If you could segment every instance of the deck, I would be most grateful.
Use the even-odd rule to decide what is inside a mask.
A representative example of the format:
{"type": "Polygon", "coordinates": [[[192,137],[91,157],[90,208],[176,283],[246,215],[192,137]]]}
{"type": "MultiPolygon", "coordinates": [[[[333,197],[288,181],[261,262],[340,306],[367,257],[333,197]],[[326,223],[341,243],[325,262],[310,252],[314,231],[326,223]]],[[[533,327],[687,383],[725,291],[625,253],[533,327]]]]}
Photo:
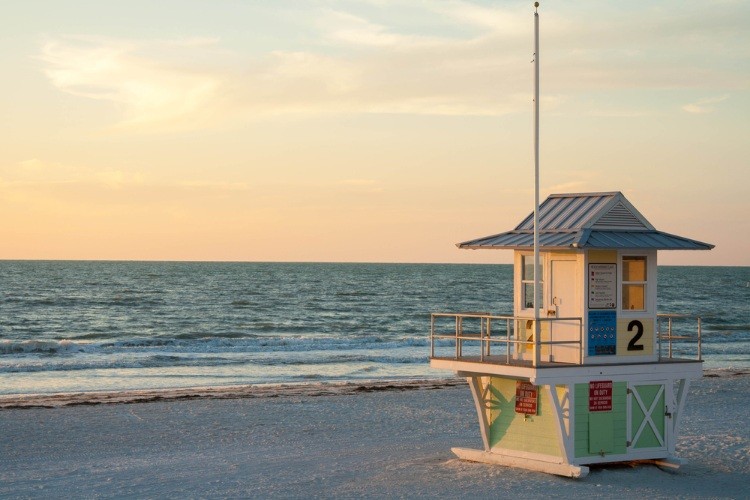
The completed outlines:
{"type": "Polygon", "coordinates": [[[574,336],[562,339],[541,335],[539,340],[529,339],[518,324],[530,320],[524,317],[496,316],[485,313],[433,313],[431,319],[430,342],[430,364],[433,368],[451,370],[463,376],[494,375],[554,382],[555,377],[575,378],[579,376],[583,379],[598,375],[630,375],[644,372],[655,376],[663,373],[680,374],[687,378],[698,378],[702,375],[701,336],[701,320],[697,317],[697,335],[676,334],[672,323],[679,318],[696,318],[682,315],[661,314],[657,323],[656,348],[652,353],[630,361],[620,356],[585,356],[581,318],[539,318],[548,324],[559,321],[575,324],[574,336]],[[661,328],[661,319],[666,323],[666,328],[661,328]],[[444,329],[449,323],[451,332],[444,329]]]}

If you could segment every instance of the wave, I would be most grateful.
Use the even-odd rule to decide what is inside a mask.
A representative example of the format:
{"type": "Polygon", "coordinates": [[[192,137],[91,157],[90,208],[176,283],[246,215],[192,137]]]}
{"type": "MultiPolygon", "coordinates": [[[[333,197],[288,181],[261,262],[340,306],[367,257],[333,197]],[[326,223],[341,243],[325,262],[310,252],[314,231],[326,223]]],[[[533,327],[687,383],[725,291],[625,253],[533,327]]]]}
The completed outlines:
{"type": "Polygon", "coordinates": [[[67,339],[65,340],[26,340],[20,341],[4,340],[0,340],[0,355],[36,353],[34,354],[61,354],[79,352],[83,351],[83,345],[67,339]]]}
{"type": "Polygon", "coordinates": [[[0,365],[0,373],[23,373],[60,372],[105,369],[109,370],[116,369],[185,367],[217,367],[221,366],[245,364],[246,360],[230,359],[216,356],[204,357],[187,357],[171,354],[159,354],[155,355],[137,358],[129,357],[120,358],[104,357],[98,357],[59,359],[45,362],[38,360],[19,360],[15,363],[6,365],[0,365]]]}
{"type": "Polygon", "coordinates": [[[129,355],[89,356],[46,359],[35,358],[17,359],[13,362],[0,364],[0,373],[24,373],[59,372],[106,369],[110,370],[129,369],[192,367],[201,368],[235,366],[244,366],[251,370],[258,367],[286,367],[319,366],[342,364],[383,364],[394,365],[427,363],[427,355],[392,354],[371,354],[366,352],[339,353],[320,356],[300,353],[294,356],[285,355],[281,353],[259,355],[254,354],[223,356],[217,355],[187,355],[169,352],[144,355],[129,355]]]}
{"type": "MultiPolygon", "coordinates": [[[[210,337],[197,334],[185,334],[172,337],[139,337],[120,340],[107,339],[101,342],[94,342],[95,334],[74,339],[52,340],[0,340],[0,354],[64,354],[76,352],[97,353],[111,353],[119,351],[140,352],[168,347],[172,350],[194,353],[229,352],[265,352],[270,350],[286,352],[303,351],[324,351],[338,349],[394,349],[406,347],[429,347],[429,338],[423,337],[406,338],[358,337],[344,337],[329,335],[297,335],[269,336],[229,333],[220,336],[210,337]]],[[[453,345],[450,340],[435,341],[437,346],[448,346],[453,345]]]]}
{"type": "Polygon", "coordinates": [[[107,298],[95,298],[71,296],[62,296],[44,297],[25,295],[19,295],[7,296],[1,300],[2,302],[19,306],[42,307],[80,308],[91,307],[154,307],[167,305],[163,298],[149,296],[155,294],[164,293],[157,290],[148,292],[149,295],[141,295],[140,292],[126,292],[107,298]]]}
{"type": "Polygon", "coordinates": [[[349,292],[336,292],[334,296],[341,297],[375,297],[380,294],[374,292],[368,291],[351,291],[349,292]]]}
{"type": "Polygon", "coordinates": [[[256,334],[251,334],[235,331],[231,331],[229,332],[224,332],[209,336],[202,332],[189,332],[177,334],[172,338],[179,340],[198,340],[225,339],[260,338],[260,336],[256,334]]]}
{"type": "Polygon", "coordinates": [[[750,332],[750,324],[709,324],[708,329],[715,331],[724,332],[745,331],[750,332]]]}
{"type": "MultiPolygon", "coordinates": [[[[429,345],[429,338],[413,338],[387,339],[375,337],[293,336],[266,337],[255,335],[229,333],[221,336],[208,337],[197,334],[185,334],[172,337],[146,337],[121,340],[104,339],[100,342],[96,342],[96,333],[82,338],[55,340],[0,340],[0,356],[26,355],[69,356],[79,353],[88,354],[160,353],[166,351],[178,353],[202,354],[221,353],[286,353],[341,350],[346,351],[377,350],[388,350],[406,348],[421,348],[425,350],[429,345]]],[[[436,347],[448,347],[454,344],[449,340],[436,341],[436,347]]]]}

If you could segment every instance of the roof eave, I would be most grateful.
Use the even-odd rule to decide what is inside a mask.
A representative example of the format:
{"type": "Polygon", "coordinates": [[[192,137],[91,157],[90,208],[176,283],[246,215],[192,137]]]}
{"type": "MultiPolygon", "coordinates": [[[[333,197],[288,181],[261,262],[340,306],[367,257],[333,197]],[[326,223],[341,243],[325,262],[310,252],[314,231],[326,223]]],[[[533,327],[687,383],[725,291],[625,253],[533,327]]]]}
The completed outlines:
{"type": "MultiPolygon", "coordinates": [[[[533,246],[526,246],[522,245],[516,246],[511,245],[505,246],[475,245],[465,245],[457,244],[458,248],[462,249],[477,250],[483,249],[484,250],[533,250],[533,246]]],[[[540,248],[544,250],[561,250],[582,249],[574,245],[564,246],[546,246],[540,245],[540,248]]]]}

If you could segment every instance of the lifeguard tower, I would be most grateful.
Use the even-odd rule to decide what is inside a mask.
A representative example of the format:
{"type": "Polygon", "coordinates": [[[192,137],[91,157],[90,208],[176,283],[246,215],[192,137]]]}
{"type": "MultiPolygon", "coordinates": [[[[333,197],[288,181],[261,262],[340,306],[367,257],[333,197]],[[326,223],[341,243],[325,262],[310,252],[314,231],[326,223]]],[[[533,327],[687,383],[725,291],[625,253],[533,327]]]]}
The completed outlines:
{"type": "Polygon", "coordinates": [[[649,459],[676,468],[681,462],[673,455],[690,381],[702,377],[700,318],[657,314],[657,250],[710,250],[713,245],[657,231],[620,192],[550,195],[538,208],[539,285],[541,300],[537,315],[534,310],[534,213],[510,231],[458,244],[461,249],[509,249],[514,251],[514,313],[504,317],[481,313],[433,313],[431,320],[431,368],[451,370],[468,380],[474,398],[484,450],[454,449],[454,453],[462,459],[520,467],[573,477],[586,476],[589,464],[649,459]]]}
{"type": "Polygon", "coordinates": [[[539,205],[539,16],[534,2],[534,138],[535,190],[534,211],[513,230],[458,244],[465,249],[510,249],[514,251],[514,314],[503,316],[480,313],[432,313],[430,367],[451,370],[468,380],[474,398],[484,450],[452,449],[460,458],[537,470],[572,477],[586,476],[589,464],[649,459],[665,466],[677,467],[681,462],[673,455],[690,381],[702,377],[700,318],[695,318],[695,333],[684,330],[688,316],[657,313],[657,250],[710,250],[713,245],[657,231],[620,192],[551,195],[539,205]]]}

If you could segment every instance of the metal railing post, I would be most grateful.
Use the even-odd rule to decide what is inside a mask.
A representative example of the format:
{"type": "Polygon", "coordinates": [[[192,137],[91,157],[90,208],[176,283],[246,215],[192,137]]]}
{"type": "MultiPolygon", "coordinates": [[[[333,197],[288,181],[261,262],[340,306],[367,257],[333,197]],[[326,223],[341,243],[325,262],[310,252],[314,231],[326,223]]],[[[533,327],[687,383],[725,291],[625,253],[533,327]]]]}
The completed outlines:
{"type": "Polygon", "coordinates": [[[670,316],[668,319],[668,358],[671,359],[672,357],[672,319],[670,316]]]}
{"type": "Polygon", "coordinates": [[[506,363],[510,365],[510,350],[511,342],[510,344],[511,332],[511,321],[510,319],[506,319],[506,363]]]}
{"type": "Polygon", "coordinates": [[[456,341],[455,349],[456,347],[455,359],[460,359],[461,351],[460,345],[461,339],[460,341],[461,332],[460,334],[461,326],[461,319],[459,315],[456,315],[456,327],[455,332],[456,336],[455,343],[456,341]]]}
{"type": "Polygon", "coordinates": [[[491,334],[492,336],[491,330],[492,326],[491,325],[491,317],[488,316],[486,319],[487,323],[486,324],[486,335],[487,339],[486,344],[486,355],[489,357],[491,354],[491,334]]]}
{"type": "Polygon", "coordinates": [[[480,322],[480,330],[479,335],[480,343],[479,348],[480,346],[480,362],[484,362],[484,343],[485,345],[484,334],[485,329],[484,326],[484,319],[485,318],[481,317],[479,318],[480,322]]]}
{"type": "Polygon", "coordinates": [[[661,330],[662,324],[662,320],[657,314],[656,323],[657,329],[656,333],[657,339],[657,352],[658,356],[656,360],[661,361],[662,357],[662,337],[661,330]]]}
{"type": "Polygon", "coordinates": [[[702,321],[700,316],[699,315],[697,319],[698,321],[698,360],[701,361],[702,359],[702,321]]]}
{"type": "Polygon", "coordinates": [[[431,314],[430,323],[430,358],[434,358],[435,353],[434,340],[434,334],[435,318],[434,314],[431,314]]]}

